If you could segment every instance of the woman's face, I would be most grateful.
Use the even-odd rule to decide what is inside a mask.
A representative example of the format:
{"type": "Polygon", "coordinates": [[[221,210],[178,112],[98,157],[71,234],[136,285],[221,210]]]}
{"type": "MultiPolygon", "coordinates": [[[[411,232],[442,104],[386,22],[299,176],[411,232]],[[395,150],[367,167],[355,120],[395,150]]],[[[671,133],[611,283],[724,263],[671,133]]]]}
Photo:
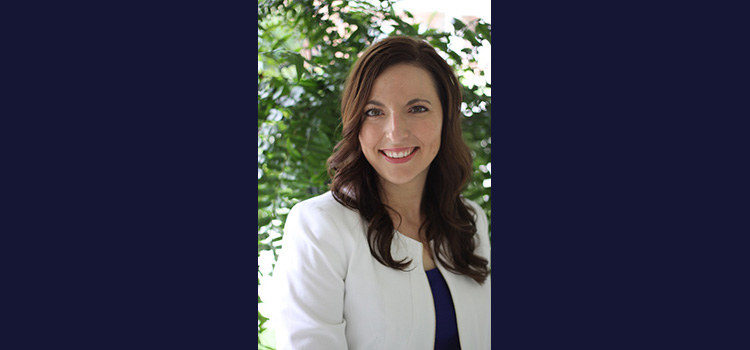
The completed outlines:
{"type": "Polygon", "coordinates": [[[360,145],[366,158],[376,171],[384,185],[424,186],[428,170],[440,147],[443,112],[433,79],[425,69],[410,64],[398,64],[388,68],[375,79],[370,96],[364,110],[365,116],[359,134],[360,145]]]}

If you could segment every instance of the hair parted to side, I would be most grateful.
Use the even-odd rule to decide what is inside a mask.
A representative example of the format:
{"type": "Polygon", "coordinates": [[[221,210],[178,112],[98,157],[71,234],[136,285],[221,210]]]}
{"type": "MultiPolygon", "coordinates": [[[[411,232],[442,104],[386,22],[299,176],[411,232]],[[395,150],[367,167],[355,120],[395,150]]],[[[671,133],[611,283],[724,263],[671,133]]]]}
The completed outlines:
{"type": "Polygon", "coordinates": [[[368,223],[367,236],[371,253],[381,264],[404,271],[411,261],[405,260],[396,261],[391,254],[391,243],[395,233],[394,226],[381,196],[378,174],[366,159],[361,149],[358,137],[364,118],[364,108],[369,98],[374,81],[388,67],[403,63],[415,65],[428,71],[433,79],[443,109],[443,123],[440,148],[429,169],[421,205],[426,220],[421,227],[428,241],[433,240],[437,260],[450,271],[468,276],[482,284],[489,274],[488,261],[474,253],[477,243],[474,210],[462,200],[460,195],[472,173],[472,162],[470,150],[463,139],[461,129],[461,118],[462,88],[453,70],[426,41],[402,36],[395,36],[380,40],[367,49],[357,61],[350,72],[342,97],[341,109],[343,129],[343,139],[335,146],[333,155],[328,159],[328,172],[332,179],[331,190],[335,199],[343,205],[357,211],[368,223]]]}

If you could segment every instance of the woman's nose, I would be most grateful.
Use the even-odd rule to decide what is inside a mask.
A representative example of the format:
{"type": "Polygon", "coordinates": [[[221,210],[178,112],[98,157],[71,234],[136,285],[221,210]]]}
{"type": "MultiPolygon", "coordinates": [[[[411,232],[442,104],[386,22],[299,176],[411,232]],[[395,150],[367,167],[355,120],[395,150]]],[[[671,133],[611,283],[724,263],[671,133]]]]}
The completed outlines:
{"type": "Polygon", "coordinates": [[[405,139],[408,135],[408,127],[402,117],[396,113],[392,113],[389,118],[387,125],[386,135],[393,141],[399,141],[405,139]]]}

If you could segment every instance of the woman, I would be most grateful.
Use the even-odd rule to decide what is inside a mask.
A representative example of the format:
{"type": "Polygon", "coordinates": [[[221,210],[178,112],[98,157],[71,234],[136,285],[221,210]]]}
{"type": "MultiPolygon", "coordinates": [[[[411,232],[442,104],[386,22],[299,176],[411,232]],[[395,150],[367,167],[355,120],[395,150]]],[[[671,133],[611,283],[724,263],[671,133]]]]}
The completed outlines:
{"type": "Polygon", "coordinates": [[[461,135],[461,86],[451,68],[427,42],[406,37],[391,37],[377,42],[363,53],[351,70],[342,98],[343,136],[328,161],[332,183],[330,192],[294,205],[287,218],[281,254],[273,275],[277,285],[277,349],[458,349],[473,350],[490,348],[490,248],[486,215],[476,203],[461,197],[460,192],[473,172],[470,152],[461,135]]]}

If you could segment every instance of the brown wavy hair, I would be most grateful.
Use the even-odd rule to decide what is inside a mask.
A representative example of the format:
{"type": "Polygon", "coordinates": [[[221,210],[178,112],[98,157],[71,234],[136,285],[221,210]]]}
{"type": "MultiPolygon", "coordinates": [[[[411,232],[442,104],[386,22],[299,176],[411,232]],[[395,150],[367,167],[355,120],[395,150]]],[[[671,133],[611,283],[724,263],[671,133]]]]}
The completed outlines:
{"type": "Polygon", "coordinates": [[[428,241],[433,240],[436,259],[450,271],[468,276],[482,284],[489,274],[488,261],[473,252],[477,245],[475,215],[473,208],[462,200],[461,193],[472,173],[471,153],[462,136],[460,107],[462,102],[462,87],[452,69],[426,41],[403,36],[395,36],[380,40],[366,50],[351,69],[343,92],[341,106],[343,139],[335,146],[333,155],[328,159],[328,172],[332,179],[331,192],[339,203],[358,212],[368,223],[367,236],[371,253],[381,264],[404,271],[411,261],[406,259],[395,261],[391,253],[391,243],[395,234],[394,225],[386,209],[390,208],[383,201],[377,173],[366,159],[361,149],[358,136],[364,118],[364,109],[375,80],[385,69],[394,65],[404,63],[420,67],[428,71],[433,79],[443,109],[443,123],[440,148],[429,169],[421,203],[421,209],[426,218],[420,228],[428,241]]]}

